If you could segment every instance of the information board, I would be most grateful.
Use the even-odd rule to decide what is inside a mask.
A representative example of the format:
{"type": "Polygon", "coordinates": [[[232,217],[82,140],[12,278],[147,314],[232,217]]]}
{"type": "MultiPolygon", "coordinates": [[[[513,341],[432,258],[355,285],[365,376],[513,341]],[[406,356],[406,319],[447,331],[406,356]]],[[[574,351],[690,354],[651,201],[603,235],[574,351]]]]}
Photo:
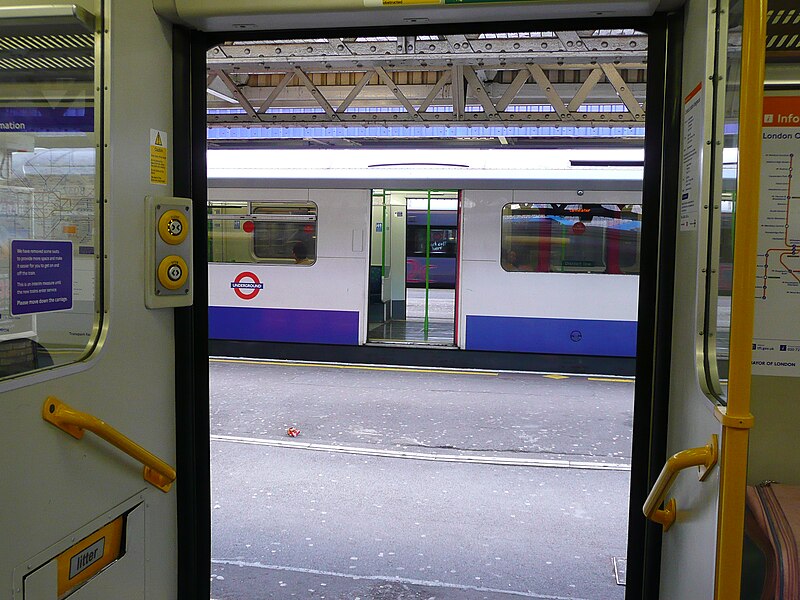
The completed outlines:
{"type": "Polygon", "coordinates": [[[17,240],[13,240],[11,244],[10,269],[11,286],[10,295],[11,315],[22,315],[67,310],[72,309],[73,299],[72,284],[73,280],[72,255],[72,241],[17,240]]]}
{"type": "Polygon", "coordinates": [[[769,96],[764,99],[758,252],[755,288],[756,292],[752,354],[752,373],[757,375],[800,376],[800,319],[798,315],[800,304],[800,194],[800,96],[769,96]]]}

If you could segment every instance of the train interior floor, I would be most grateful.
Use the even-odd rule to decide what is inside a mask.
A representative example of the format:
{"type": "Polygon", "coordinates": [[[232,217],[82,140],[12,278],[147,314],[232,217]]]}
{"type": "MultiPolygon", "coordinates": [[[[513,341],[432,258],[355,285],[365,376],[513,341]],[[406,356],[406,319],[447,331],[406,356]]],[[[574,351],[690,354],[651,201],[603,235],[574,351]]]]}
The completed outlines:
{"type": "Polygon", "coordinates": [[[406,292],[405,311],[404,318],[377,322],[370,322],[368,326],[368,343],[397,343],[417,345],[431,345],[447,347],[454,345],[455,320],[455,289],[430,289],[426,292],[425,288],[408,288],[406,292]]]}
{"type": "Polygon", "coordinates": [[[407,600],[420,598],[442,600],[502,600],[514,598],[622,599],[624,592],[633,394],[632,378],[309,363],[211,358],[212,553],[212,599],[318,599],[407,600]]]}

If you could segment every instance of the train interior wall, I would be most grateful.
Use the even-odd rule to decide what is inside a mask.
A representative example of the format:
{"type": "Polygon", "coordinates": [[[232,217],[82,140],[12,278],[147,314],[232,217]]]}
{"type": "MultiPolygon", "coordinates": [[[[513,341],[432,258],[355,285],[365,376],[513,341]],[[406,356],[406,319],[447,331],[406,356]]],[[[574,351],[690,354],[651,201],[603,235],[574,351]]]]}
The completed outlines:
{"type": "MultiPolygon", "coordinates": [[[[144,229],[139,198],[165,190],[147,183],[148,165],[139,149],[120,140],[140,138],[151,126],[170,132],[169,27],[154,16],[149,1],[108,2],[108,18],[114,22],[108,79],[109,141],[106,169],[109,197],[108,226],[113,235],[108,234],[108,277],[104,282],[114,329],[103,329],[102,351],[80,366],[37,378],[31,385],[13,390],[15,402],[11,418],[14,423],[30,423],[31,409],[55,389],[69,399],[88,399],[88,405],[110,420],[120,419],[160,453],[173,460],[175,358],[172,312],[146,311],[141,300],[143,252],[139,233],[144,229]],[[116,389],[138,390],[145,379],[149,397],[120,402],[116,389]],[[141,81],[148,80],[156,90],[146,105],[138,101],[141,81]],[[141,51],[134,56],[125,50],[133,46],[141,51]]],[[[55,542],[65,547],[71,534],[139,493],[147,502],[147,524],[133,520],[141,545],[160,560],[135,563],[135,572],[124,580],[133,594],[150,590],[175,596],[177,499],[172,496],[151,495],[139,481],[133,486],[114,460],[106,457],[90,469],[77,469],[90,463],[86,451],[64,444],[60,433],[42,429],[38,419],[34,427],[23,426],[11,432],[2,472],[14,474],[3,485],[20,495],[17,510],[7,513],[1,530],[19,543],[0,552],[0,564],[4,573],[18,573],[21,557],[36,556],[55,542]],[[46,464],[26,463],[31,470],[21,474],[16,457],[50,456],[46,464]],[[56,512],[47,500],[57,493],[72,500],[56,512]],[[98,470],[105,480],[99,486],[95,480],[98,470]]],[[[319,278],[309,279],[309,271],[297,270],[297,287],[264,286],[279,310],[306,309],[358,313],[356,344],[366,341],[369,257],[369,190],[338,190],[331,192],[361,220],[344,219],[335,251],[326,245],[334,240],[320,237],[319,253],[336,263],[329,280],[344,272],[351,273],[359,301],[338,303],[337,288],[319,289],[319,278]]],[[[800,459],[795,440],[800,417],[796,378],[758,375],[752,377],[752,410],[757,422],[751,433],[747,479],[752,485],[768,479],[800,485],[800,459]]],[[[675,490],[688,510],[691,527],[685,521],[665,538],[662,582],[662,598],[711,597],[717,502],[715,476],[700,488],[695,481],[680,483],[675,490]],[[697,561],[685,561],[685,556],[700,557],[697,561]]],[[[674,324],[669,443],[670,452],[703,443],[709,432],[720,430],[694,377],[696,322],[678,318],[674,324]]],[[[713,38],[707,2],[691,0],[686,4],[684,96],[709,76],[708,39],[713,38]]],[[[676,293],[676,315],[693,315],[697,296],[698,241],[695,233],[683,232],[678,236],[678,254],[695,260],[679,260],[675,277],[682,283],[676,293]]],[[[476,247],[464,250],[464,270],[477,278],[490,261],[497,262],[496,241],[484,236],[476,247]]],[[[482,292],[470,288],[462,291],[463,312],[480,311],[482,292]]],[[[301,340],[287,340],[284,348],[269,347],[269,356],[290,356],[301,340]]],[[[280,199],[317,200],[322,211],[326,200],[283,190],[280,199]]],[[[611,312],[626,308],[601,298],[611,312]]],[[[510,355],[502,361],[529,360],[528,355],[510,355]]],[[[101,577],[96,589],[114,593],[101,577]]],[[[591,373],[593,363],[584,362],[575,367],[591,373]]],[[[219,199],[238,199],[212,189],[219,199]]],[[[232,267],[226,275],[233,280],[240,269],[232,267]]],[[[100,3],[80,1],[97,12],[100,3]]],[[[369,363],[378,354],[363,354],[369,363]]],[[[469,233],[470,221],[465,217],[464,230],[469,233]]],[[[231,330],[223,320],[220,329],[231,330]]],[[[332,209],[330,219],[340,218],[332,209]]]]}

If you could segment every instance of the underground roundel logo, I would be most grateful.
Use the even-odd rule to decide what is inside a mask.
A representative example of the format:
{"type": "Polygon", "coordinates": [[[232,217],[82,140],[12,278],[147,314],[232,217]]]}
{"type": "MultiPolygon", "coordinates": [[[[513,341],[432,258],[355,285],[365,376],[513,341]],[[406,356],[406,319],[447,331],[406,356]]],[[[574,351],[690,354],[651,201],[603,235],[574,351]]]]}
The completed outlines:
{"type": "Polygon", "coordinates": [[[243,272],[238,274],[234,280],[230,285],[238,297],[244,300],[249,300],[255,298],[263,287],[263,285],[255,274],[251,272],[243,272]]]}

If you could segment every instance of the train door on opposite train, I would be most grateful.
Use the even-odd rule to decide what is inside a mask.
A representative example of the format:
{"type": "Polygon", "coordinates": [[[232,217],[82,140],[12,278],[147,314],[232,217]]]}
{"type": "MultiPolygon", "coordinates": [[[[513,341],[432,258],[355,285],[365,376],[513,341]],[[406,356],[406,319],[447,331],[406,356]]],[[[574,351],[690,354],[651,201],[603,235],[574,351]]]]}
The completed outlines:
{"type": "Polygon", "coordinates": [[[176,371],[192,371],[175,359],[175,300],[184,305],[191,298],[190,201],[173,199],[172,42],[149,0],[73,0],[72,4],[5,2],[0,10],[0,56],[4,65],[0,83],[0,266],[0,402],[5,420],[0,483],[3,509],[0,513],[0,596],[15,599],[196,597],[189,590],[177,590],[177,494],[174,488],[176,371]],[[163,264],[161,286],[157,284],[157,256],[171,257],[163,264]],[[156,211],[165,214],[170,210],[158,235],[156,211]],[[159,245],[158,237],[177,243],[159,245]]]}
{"type": "Polygon", "coordinates": [[[457,324],[460,212],[460,196],[456,190],[389,190],[377,189],[372,192],[368,342],[373,343],[443,346],[454,346],[457,342],[457,324]]]}

